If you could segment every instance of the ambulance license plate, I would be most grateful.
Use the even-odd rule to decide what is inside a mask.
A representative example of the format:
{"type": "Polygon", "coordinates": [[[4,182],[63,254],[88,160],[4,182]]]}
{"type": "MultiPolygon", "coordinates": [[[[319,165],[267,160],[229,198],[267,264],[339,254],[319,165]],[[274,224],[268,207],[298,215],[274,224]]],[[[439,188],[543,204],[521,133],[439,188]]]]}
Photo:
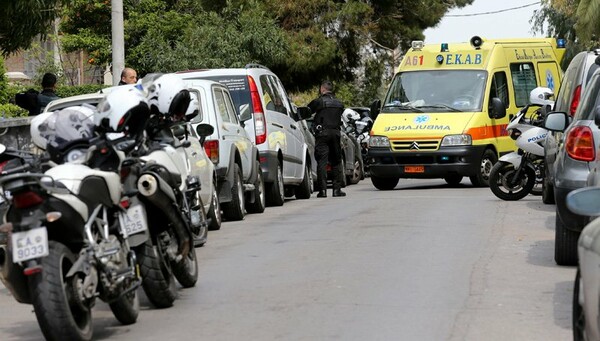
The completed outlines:
{"type": "Polygon", "coordinates": [[[420,165],[422,166],[404,166],[404,172],[407,173],[425,173],[424,166],[420,165]]]}
{"type": "Polygon", "coordinates": [[[48,239],[46,227],[36,228],[22,232],[13,232],[11,238],[12,242],[13,256],[13,263],[21,262],[36,258],[44,257],[49,254],[48,239]]]}

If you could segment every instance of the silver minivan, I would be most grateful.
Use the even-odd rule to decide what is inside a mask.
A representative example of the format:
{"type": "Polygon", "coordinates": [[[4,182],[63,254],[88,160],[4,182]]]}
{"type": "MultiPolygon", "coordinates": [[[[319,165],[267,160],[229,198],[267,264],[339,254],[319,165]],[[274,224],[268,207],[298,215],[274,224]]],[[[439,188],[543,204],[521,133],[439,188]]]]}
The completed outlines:
{"type": "Polygon", "coordinates": [[[262,65],[254,64],[249,64],[242,68],[228,68],[177,72],[184,80],[205,79],[216,81],[226,85],[239,112],[240,120],[245,121],[245,128],[259,151],[259,157],[265,183],[266,205],[275,206],[280,206],[284,204],[286,194],[294,193],[297,199],[309,199],[312,193],[311,182],[311,159],[308,149],[299,121],[306,118],[310,117],[310,109],[304,107],[298,108],[298,118],[294,115],[289,98],[279,78],[270,70],[262,65]]]}
{"type": "MultiPolygon", "coordinates": [[[[594,122],[594,116],[600,103],[600,71],[595,71],[589,81],[571,123],[565,122],[565,126],[553,127],[545,126],[554,132],[564,133],[563,137],[555,142],[552,151],[556,156],[552,164],[549,163],[547,168],[552,168],[554,176],[552,180],[556,205],[555,230],[555,260],[558,265],[577,265],[577,241],[582,230],[587,222],[587,218],[576,214],[569,210],[566,204],[566,196],[572,191],[586,186],[589,173],[593,163],[597,157],[597,152],[600,142],[600,130],[594,122]]],[[[568,115],[568,111],[557,113],[549,113],[547,121],[554,115],[568,115]]]]}

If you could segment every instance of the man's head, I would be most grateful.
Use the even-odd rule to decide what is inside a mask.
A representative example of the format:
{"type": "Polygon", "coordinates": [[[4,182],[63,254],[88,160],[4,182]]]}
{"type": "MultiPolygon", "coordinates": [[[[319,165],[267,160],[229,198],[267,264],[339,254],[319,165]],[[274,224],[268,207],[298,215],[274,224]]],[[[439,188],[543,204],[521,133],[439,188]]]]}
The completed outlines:
{"type": "Polygon", "coordinates": [[[124,68],[121,74],[121,80],[123,83],[130,84],[135,84],[137,81],[137,74],[135,70],[131,68],[124,68]]]}
{"type": "Polygon", "coordinates": [[[43,89],[51,89],[55,88],[56,82],[57,82],[57,78],[54,74],[50,73],[45,73],[43,76],[41,84],[43,89]]]}
{"type": "Polygon", "coordinates": [[[320,92],[323,96],[323,94],[332,93],[333,91],[333,85],[331,81],[327,80],[326,80],[322,82],[320,88],[320,92]]]}

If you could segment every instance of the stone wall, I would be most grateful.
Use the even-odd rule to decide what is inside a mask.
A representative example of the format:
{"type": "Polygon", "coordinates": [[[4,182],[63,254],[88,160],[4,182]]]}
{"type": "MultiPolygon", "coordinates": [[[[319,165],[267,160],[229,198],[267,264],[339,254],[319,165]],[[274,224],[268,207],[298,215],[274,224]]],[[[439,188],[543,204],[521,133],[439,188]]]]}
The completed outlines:
{"type": "Polygon", "coordinates": [[[13,118],[0,120],[0,143],[6,146],[21,150],[25,150],[34,151],[35,147],[31,142],[30,127],[31,117],[27,117],[25,118],[13,118]]]}

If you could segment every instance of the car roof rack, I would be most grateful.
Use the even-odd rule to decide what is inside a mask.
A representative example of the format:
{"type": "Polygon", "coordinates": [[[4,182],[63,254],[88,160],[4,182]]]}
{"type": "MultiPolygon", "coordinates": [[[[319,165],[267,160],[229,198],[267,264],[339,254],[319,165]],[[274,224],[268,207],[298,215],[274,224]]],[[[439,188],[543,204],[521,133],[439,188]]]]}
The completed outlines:
{"type": "Polygon", "coordinates": [[[262,68],[266,69],[270,71],[271,70],[267,67],[263,65],[256,63],[247,63],[244,68],[262,68]]]}

